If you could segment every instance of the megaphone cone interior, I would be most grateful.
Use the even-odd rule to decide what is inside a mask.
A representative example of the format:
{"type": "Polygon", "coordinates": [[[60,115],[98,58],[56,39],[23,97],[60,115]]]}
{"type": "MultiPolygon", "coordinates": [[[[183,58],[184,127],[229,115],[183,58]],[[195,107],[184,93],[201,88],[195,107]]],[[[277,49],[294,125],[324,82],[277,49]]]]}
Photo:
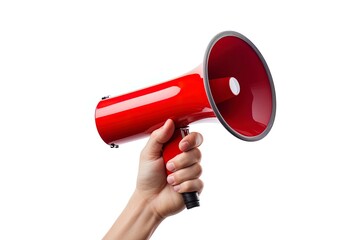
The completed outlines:
{"type": "Polygon", "coordinates": [[[270,130],[274,122],[276,107],[275,92],[271,74],[265,61],[258,49],[244,36],[236,32],[228,31],[216,35],[208,45],[203,63],[194,70],[178,78],[130,93],[101,100],[97,106],[95,116],[97,130],[106,144],[115,144],[143,137],[162,125],[169,118],[173,119],[178,128],[186,126],[193,122],[206,118],[217,118],[228,131],[242,140],[253,141],[263,138],[270,130]]]}
{"type": "Polygon", "coordinates": [[[204,81],[209,101],[214,112],[219,120],[227,130],[240,139],[250,141],[258,140],[264,137],[270,130],[273,124],[276,110],[276,103],[274,86],[270,72],[266,63],[260,52],[251,41],[244,36],[236,32],[223,32],[214,37],[207,49],[204,61],[204,81]],[[218,88],[214,88],[212,82],[224,77],[231,77],[237,80],[239,83],[241,91],[235,96],[226,101],[217,102],[216,93],[223,90],[218,88]]]}

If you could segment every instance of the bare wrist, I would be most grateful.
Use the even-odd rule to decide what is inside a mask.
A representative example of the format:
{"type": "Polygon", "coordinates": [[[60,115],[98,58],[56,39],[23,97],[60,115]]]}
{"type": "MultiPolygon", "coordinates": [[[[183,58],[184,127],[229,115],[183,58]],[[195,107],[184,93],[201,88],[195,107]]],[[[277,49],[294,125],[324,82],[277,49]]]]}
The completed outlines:
{"type": "Polygon", "coordinates": [[[142,192],[138,190],[135,190],[129,202],[132,202],[132,204],[140,206],[141,209],[149,215],[147,216],[154,218],[157,222],[161,223],[165,218],[158,213],[153,205],[152,201],[152,197],[147,196],[147,195],[142,192]]]}
{"type": "Polygon", "coordinates": [[[156,213],[147,199],[141,194],[135,191],[128,203],[126,207],[109,231],[103,239],[127,239],[131,240],[140,239],[149,239],[163,219],[160,215],[156,213]]]}

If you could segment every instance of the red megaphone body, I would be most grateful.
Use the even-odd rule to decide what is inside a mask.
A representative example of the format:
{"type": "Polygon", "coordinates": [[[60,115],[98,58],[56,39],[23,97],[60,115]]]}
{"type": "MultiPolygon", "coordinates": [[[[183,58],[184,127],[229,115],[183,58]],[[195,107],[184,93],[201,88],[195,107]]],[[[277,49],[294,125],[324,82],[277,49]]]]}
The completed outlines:
{"type": "MultiPolygon", "coordinates": [[[[176,144],[189,132],[186,128],[189,124],[202,119],[217,118],[228,131],[240,139],[248,141],[258,140],[267,135],[273,125],[276,109],[276,101],[274,85],[267,65],[261,54],[252,42],[244,36],[236,32],[228,31],[216,35],[209,44],[202,64],[194,70],[178,78],[123,95],[101,99],[96,108],[95,117],[97,129],[103,141],[113,147],[124,142],[146,136],[159,127],[169,118],[173,120],[178,130],[164,150],[163,157],[166,162],[180,152],[176,144]]],[[[188,209],[200,205],[194,192],[183,196],[188,209]]]]}

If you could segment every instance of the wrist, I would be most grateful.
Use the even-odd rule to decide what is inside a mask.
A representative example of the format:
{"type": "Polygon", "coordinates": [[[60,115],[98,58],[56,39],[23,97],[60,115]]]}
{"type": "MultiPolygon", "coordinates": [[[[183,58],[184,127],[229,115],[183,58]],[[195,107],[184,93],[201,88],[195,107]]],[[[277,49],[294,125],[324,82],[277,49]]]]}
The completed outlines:
{"type": "Polygon", "coordinates": [[[149,239],[158,226],[163,220],[160,215],[155,212],[150,203],[148,205],[148,199],[144,198],[142,195],[135,191],[124,210],[109,231],[103,239],[105,240],[110,239],[127,239],[131,240],[136,239],[149,239]]]}
{"type": "Polygon", "coordinates": [[[139,190],[135,190],[128,204],[130,205],[137,206],[141,209],[142,212],[150,218],[150,217],[156,222],[160,224],[165,218],[166,217],[161,216],[156,209],[153,203],[153,196],[149,196],[145,193],[139,190]]]}

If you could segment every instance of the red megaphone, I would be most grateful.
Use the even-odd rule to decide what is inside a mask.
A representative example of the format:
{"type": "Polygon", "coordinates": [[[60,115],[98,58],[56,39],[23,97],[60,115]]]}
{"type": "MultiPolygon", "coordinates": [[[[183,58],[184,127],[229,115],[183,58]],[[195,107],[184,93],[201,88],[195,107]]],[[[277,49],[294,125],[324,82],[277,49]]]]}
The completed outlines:
{"type": "MultiPolygon", "coordinates": [[[[276,109],[276,100],[274,86],[270,72],[264,58],[252,42],[244,36],[236,32],[228,31],[217,34],[207,46],[203,63],[193,71],[175,79],[130,93],[109,98],[103,98],[96,107],[95,118],[97,129],[102,139],[113,148],[120,143],[146,136],[159,127],[169,118],[173,120],[177,129],[173,137],[165,147],[163,155],[166,162],[179,153],[178,142],[189,132],[187,127],[190,123],[207,118],[217,118],[228,131],[239,139],[250,141],[258,140],[267,135],[273,125],[276,109]]],[[[183,193],[185,203],[188,209],[199,205],[197,193],[183,193]]]]}

